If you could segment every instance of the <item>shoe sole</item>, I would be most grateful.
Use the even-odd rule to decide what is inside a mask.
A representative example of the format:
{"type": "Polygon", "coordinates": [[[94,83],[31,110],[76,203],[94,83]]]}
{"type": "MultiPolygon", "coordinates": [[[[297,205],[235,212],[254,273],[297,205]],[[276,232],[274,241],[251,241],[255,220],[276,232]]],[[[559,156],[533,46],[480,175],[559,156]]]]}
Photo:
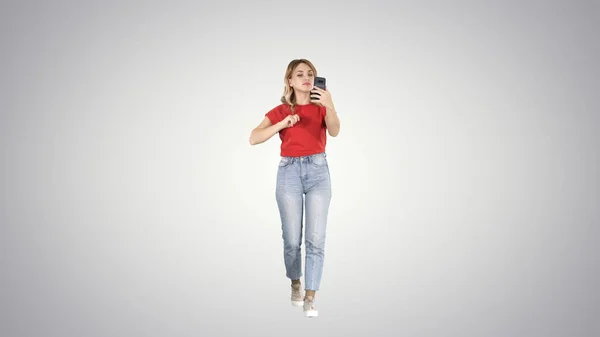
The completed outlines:
{"type": "Polygon", "coordinates": [[[308,312],[304,312],[304,316],[308,318],[318,317],[318,312],[316,311],[306,311],[308,312]]]}
{"type": "Polygon", "coordinates": [[[303,301],[293,301],[291,302],[293,306],[298,307],[302,307],[304,303],[303,301]]]}

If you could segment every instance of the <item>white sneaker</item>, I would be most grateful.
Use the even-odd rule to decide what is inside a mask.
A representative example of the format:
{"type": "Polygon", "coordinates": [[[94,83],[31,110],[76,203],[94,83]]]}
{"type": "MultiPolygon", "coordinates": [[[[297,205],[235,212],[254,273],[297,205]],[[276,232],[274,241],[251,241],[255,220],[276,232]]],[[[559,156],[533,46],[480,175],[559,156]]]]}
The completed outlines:
{"type": "Polygon", "coordinates": [[[292,284],[291,287],[291,301],[292,305],[298,307],[303,306],[304,303],[301,291],[301,284],[292,284]]]}
{"type": "Polygon", "coordinates": [[[309,318],[318,316],[318,312],[316,308],[314,303],[314,299],[311,297],[305,297],[303,305],[304,316],[309,318]]]}

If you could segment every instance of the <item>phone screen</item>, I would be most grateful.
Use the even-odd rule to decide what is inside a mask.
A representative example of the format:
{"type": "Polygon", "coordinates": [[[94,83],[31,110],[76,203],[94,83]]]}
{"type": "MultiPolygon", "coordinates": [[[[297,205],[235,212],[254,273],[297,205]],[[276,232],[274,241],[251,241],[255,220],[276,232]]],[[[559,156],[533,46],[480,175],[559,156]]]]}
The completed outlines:
{"type": "Polygon", "coordinates": [[[314,86],[318,87],[324,90],[326,89],[326,79],[323,77],[315,77],[314,82],[314,86]]]}

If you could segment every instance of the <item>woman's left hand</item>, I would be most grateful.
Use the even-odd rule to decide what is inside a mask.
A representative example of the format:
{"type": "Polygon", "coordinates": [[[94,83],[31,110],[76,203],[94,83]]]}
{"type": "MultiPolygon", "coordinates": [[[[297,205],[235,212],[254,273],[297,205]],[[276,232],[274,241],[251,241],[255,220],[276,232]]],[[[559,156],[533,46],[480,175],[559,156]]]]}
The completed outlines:
{"type": "Polygon", "coordinates": [[[334,108],[330,92],[326,89],[324,90],[318,87],[314,86],[312,90],[311,91],[311,102],[320,104],[328,108],[333,110],[334,108]],[[313,92],[317,92],[320,96],[316,95],[314,95],[317,99],[313,98],[313,92]]]}

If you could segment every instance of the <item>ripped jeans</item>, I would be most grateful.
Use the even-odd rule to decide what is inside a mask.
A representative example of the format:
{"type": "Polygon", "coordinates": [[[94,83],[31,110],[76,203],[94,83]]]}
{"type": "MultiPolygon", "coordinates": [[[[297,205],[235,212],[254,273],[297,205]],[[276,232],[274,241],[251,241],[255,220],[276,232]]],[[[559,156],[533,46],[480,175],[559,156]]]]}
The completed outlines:
{"type": "Polygon", "coordinates": [[[281,219],[284,259],[287,277],[292,280],[299,279],[302,275],[301,249],[303,233],[303,212],[305,207],[305,244],[306,248],[305,285],[305,290],[319,290],[323,269],[327,219],[331,196],[331,186],[329,168],[325,152],[317,154],[298,157],[282,157],[280,161],[277,174],[276,197],[281,219]]]}

